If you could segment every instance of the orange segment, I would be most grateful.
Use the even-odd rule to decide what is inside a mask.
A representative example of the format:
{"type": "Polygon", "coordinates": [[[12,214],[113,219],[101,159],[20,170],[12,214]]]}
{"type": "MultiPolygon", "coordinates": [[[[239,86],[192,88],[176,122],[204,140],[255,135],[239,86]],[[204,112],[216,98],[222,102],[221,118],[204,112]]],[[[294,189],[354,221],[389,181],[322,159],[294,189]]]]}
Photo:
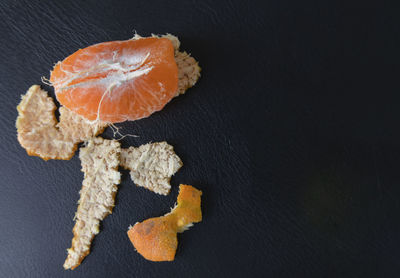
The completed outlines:
{"type": "Polygon", "coordinates": [[[174,49],[171,41],[165,38],[143,38],[134,40],[106,42],[87,47],[76,52],[57,64],[51,73],[50,80],[54,87],[58,101],[66,107],[90,120],[99,120],[107,122],[120,122],[128,120],[134,120],[146,117],[157,111],[161,110],[176,94],[178,83],[178,70],[174,56],[174,49]]]}
{"type": "Polygon", "coordinates": [[[189,185],[180,185],[180,190],[177,201],[177,206],[169,213],[164,216],[148,219],[140,223],[136,223],[128,232],[128,236],[138,253],[148,260],[155,261],[170,261],[174,260],[177,247],[177,233],[182,232],[192,225],[192,223],[199,222],[202,220],[201,206],[201,198],[202,192],[189,185]]]}

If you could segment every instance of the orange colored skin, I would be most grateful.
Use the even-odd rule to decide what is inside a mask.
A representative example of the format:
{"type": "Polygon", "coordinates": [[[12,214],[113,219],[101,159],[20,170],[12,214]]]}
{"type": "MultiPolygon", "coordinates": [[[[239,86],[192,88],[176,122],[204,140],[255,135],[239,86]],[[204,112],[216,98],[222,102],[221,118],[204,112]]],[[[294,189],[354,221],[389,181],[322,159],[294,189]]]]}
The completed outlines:
{"type": "Polygon", "coordinates": [[[201,205],[201,198],[202,192],[193,187],[189,185],[180,185],[180,189],[179,194],[177,200],[177,206],[170,215],[175,215],[178,229],[178,232],[182,232],[188,224],[194,223],[201,222],[202,218],[201,205]]]}
{"type": "Polygon", "coordinates": [[[138,253],[148,260],[153,261],[173,261],[175,257],[178,242],[177,239],[177,233],[184,231],[186,226],[195,222],[201,222],[202,218],[201,207],[201,198],[202,192],[189,185],[180,185],[180,190],[177,201],[177,206],[169,213],[164,216],[148,219],[140,223],[136,223],[128,232],[128,236],[138,253]]]}
{"type": "Polygon", "coordinates": [[[148,260],[153,261],[173,261],[174,259],[178,243],[177,238],[177,228],[175,222],[171,222],[169,218],[163,217],[157,217],[148,219],[141,223],[137,224],[127,232],[130,239],[137,251],[139,253],[148,260]]]}
{"type": "Polygon", "coordinates": [[[177,91],[178,81],[178,69],[174,57],[174,51],[172,43],[166,38],[142,38],[134,40],[105,42],[82,49],[67,57],[64,61],[57,63],[51,73],[50,80],[54,87],[58,101],[66,107],[90,120],[99,120],[112,123],[138,119],[147,117],[153,113],[162,109],[173,97],[177,91]],[[150,71],[137,77],[129,78],[129,74],[150,68],[150,71]],[[119,75],[119,79],[114,78],[119,75]]]}

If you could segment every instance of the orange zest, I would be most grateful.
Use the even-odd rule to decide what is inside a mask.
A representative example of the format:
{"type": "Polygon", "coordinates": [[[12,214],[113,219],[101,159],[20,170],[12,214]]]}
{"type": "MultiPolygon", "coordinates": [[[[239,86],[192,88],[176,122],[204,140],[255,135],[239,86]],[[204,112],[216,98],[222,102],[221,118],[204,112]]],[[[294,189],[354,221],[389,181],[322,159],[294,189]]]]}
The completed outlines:
{"type": "Polygon", "coordinates": [[[152,261],[172,261],[174,260],[178,242],[176,233],[185,231],[194,223],[201,222],[202,218],[201,207],[201,198],[202,192],[189,185],[180,185],[180,191],[177,200],[177,205],[172,211],[164,216],[148,219],[140,223],[136,223],[128,232],[128,237],[137,251],[139,253],[146,259],[152,261]]]}

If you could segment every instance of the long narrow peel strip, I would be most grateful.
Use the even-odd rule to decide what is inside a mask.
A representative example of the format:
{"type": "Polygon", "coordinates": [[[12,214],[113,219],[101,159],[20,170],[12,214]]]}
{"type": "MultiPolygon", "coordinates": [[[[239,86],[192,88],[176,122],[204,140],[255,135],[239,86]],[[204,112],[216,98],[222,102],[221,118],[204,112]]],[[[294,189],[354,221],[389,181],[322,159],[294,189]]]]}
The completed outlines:
{"type": "Polygon", "coordinates": [[[76,222],[73,231],[74,236],[72,240],[72,245],[68,252],[68,256],[64,264],[64,269],[73,269],[80,265],[81,261],[89,254],[91,242],[95,235],[99,233],[99,223],[109,214],[111,214],[114,206],[115,197],[117,190],[117,186],[120,182],[120,174],[118,171],[118,166],[120,162],[120,154],[121,150],[119,141],[113,140],[106,140],[98,137],[87,142],[87,146],[80,149],[80,158],[84,175],[83,185],[80,194],[79,205],[75,217],[76,222]]]}

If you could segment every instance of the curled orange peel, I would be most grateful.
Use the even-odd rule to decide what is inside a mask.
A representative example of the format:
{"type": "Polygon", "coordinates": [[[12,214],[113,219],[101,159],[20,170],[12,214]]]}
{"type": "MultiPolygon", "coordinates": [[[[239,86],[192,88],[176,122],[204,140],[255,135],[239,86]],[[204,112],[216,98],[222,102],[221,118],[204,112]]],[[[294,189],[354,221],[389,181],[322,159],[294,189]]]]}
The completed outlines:
{"type": "Polygon", "coordinates": [[[192,223],[201,222],[202,218],[201,207],[201,198],[202,192],[189,185],[180,185],[180,189],[177,201],[177,205],[173,208],[171,212],[163,216],[148,219],[140,223],[137,223],[129,229],[128,236],[136,250],[140,254],[146,259],[152,261],[174,261],[176,250],[178,245],[177,234],[183,232],[193,225],[192,223]]]}

